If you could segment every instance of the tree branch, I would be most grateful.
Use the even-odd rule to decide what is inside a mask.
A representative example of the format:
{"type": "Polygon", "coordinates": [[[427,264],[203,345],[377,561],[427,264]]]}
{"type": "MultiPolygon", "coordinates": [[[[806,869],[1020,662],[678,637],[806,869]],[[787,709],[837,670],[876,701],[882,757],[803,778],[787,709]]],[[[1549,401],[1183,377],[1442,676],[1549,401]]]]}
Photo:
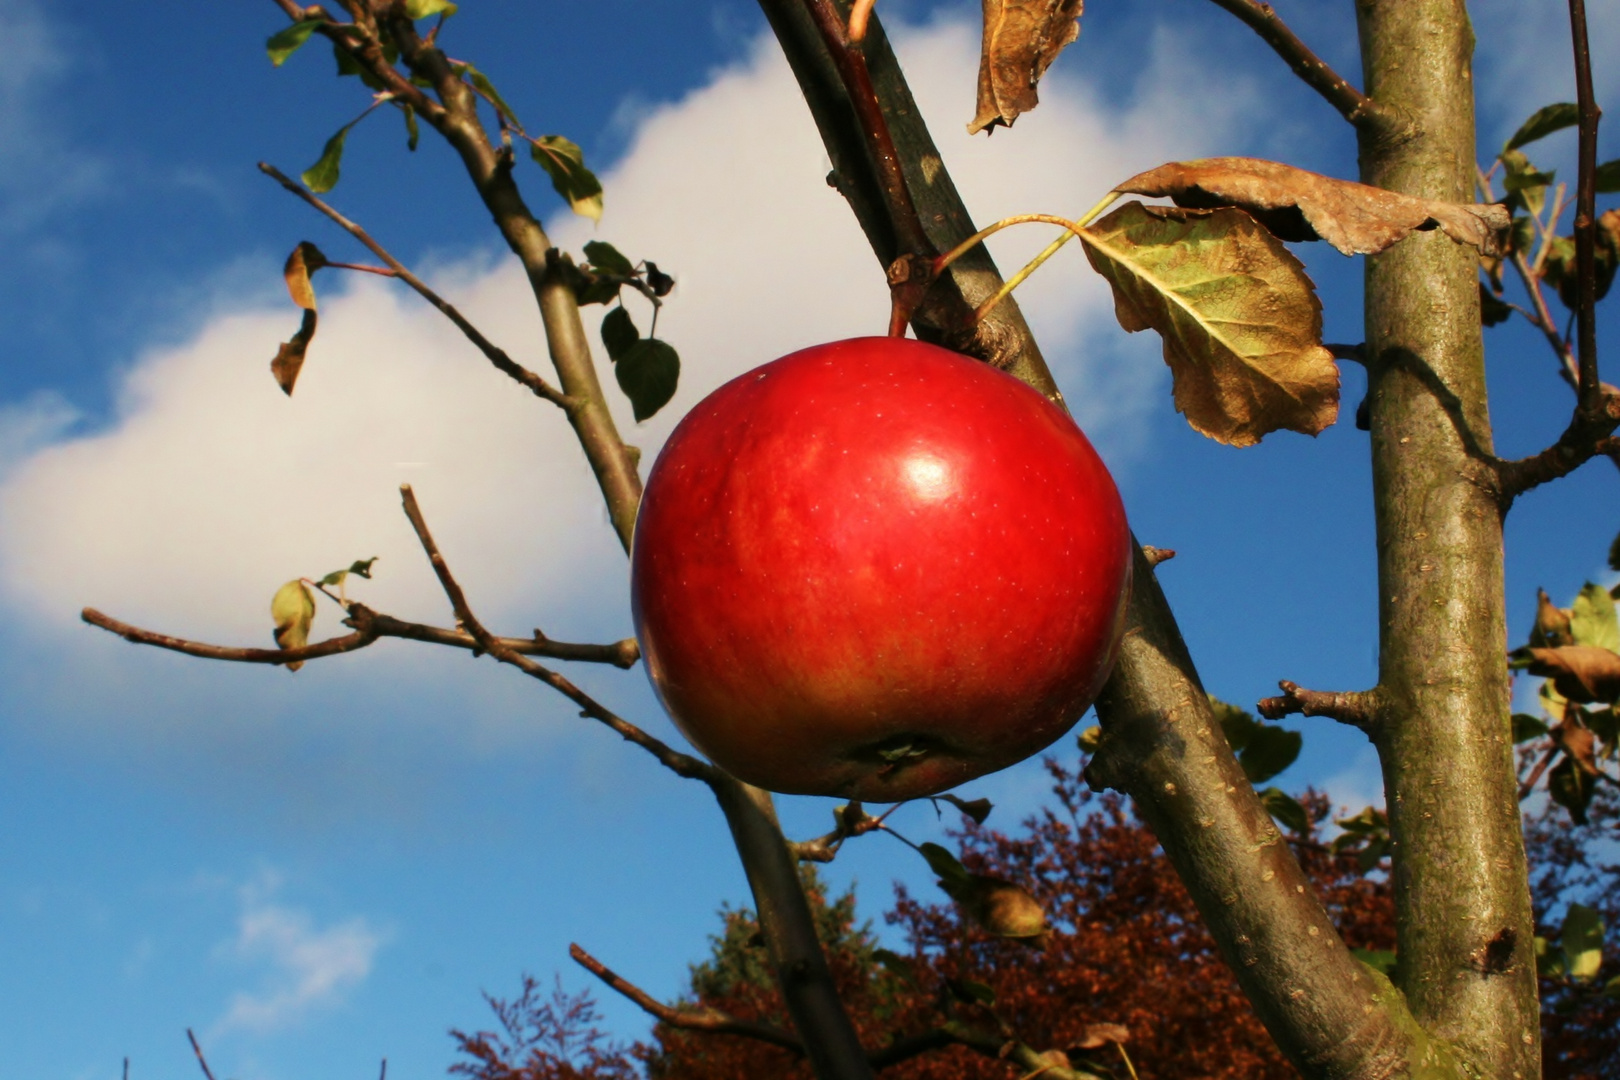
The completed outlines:
{"type": "Polygon", "coordinates": [[[1573,232],[1576,249],[1577,283],[1577,345],[1580,409],[1589,413],[1601,411],[1603,404],[1599,379],[1595,321],[1596,277],[1595,260],[1597,137],[1601,110],[1596,103],[1593,88],[1585,0],[1569,0],[1577,98],[1578,132],[1578,184],[1573,232]]]}
{"type": "Polygon", "coordinates": [[[1257,709],[1261,715],[1270,720],[1278,720],[1287,715],[1296,713],[1308,716],[1324,716],[1370,733],[1377,727],[1381,706],[1381,700],[1376,690],[1349,692],[1322,692],[1304,689],[1290,681],[1279,681],[1283,696],[1261,699],[1257,704],[1257,709]]]}
{"type": "Polygon", "coordinates": [[[570,954],[573,959],[613,989],[659,1021],[679,1029],[740,1036],[775,1045],[798,1055],[804,1056],[804,1046],[798,1036],[775,1026],[737,1019],[719,1009],[706,1007],[701,1010],[675,1008],[660,1002],[607,967],[577,944],[570,944],[570,954]]]}
{"type": "Polygon", "coordinates": [[[537,396],[566,409],[578,405],[575,401],[552,386],[538,374],[515,362],[501,349],[493,344],[452,305],[442,298],[389,253],[360,226],[346,218],[325,202],[269,164],[260,161],[259,170],[273,178],[284,188],[322,213],[354,237],[370,250],[398,277],[447,317],[489,360],[495,368],[529,389],[537,396]]]}
{"type": "Polygon", "coordinates": [[[1358,128],[1389,138],[1404,133],[1411,127],[1396,111],[1381,105],[1361,92],[1336,72],[1297,37],[1275,12],[1271,4],[1250,0],[1212,0],[1215,4],[1232,14],[1251,28],[1273,49],[1306,84],[1316,91],[1348,121],[1358,128]]]}
{"type": "MultiPolygon", "coordinates": [[[[345,623],[357,632],[293,649],[274,649],[222,646],[176,637],[135,627],[88,607],[81,612],[82,620],[131,641],[207,659],[281,666],[359,650],[383,638],[401,638],[483,652],[483,647],[468,633],[398,619],[374,611],[359,603],[351,603],[345,623]]],[[[605,663],[628,670],[639,658],[639,648],[632,638],[609,645],[581,644],[553,641],[536,630],[536,638],[497,638],[501,646],[517,653],[586,662],[605,663]]]]}
{"type": "Polygon", "coordinates": [[[667,768],[683,777],[703,780],[713,786],[722,774],[709,763],[676,750],[601,705],[566,678],[506,646],[486,629],[470,608],[465,594],[436,545],[409,485],[402,485],[401,490],[404,509],[460,624],[481,648],[495,658],[552,687],[581,708],[581,715],[599,721],[629,742],[646,751],[667,768]]]}

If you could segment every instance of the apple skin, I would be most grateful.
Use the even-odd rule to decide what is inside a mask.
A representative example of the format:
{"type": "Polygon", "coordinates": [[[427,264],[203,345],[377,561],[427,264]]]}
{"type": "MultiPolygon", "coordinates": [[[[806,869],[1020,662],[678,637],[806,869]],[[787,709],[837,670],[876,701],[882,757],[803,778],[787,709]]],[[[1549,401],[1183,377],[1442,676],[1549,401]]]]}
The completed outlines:
{"type": "Polygon", "coordinates": [[[1116,485],[1083,433],[1062,410],[1011,376],[939,347],[905,339],[861,338],[807,348],[753,370],[716,389],[679,423],[649,474],[632,545],[632,602],[636,631],[651,681],[674,722],[696,747],[741,780],[778,792],[893,802],[930,795],[1030,757],[1069,730],[1099,693],[1116,657],[1130,581],[1131,539],[1116,485]]]}

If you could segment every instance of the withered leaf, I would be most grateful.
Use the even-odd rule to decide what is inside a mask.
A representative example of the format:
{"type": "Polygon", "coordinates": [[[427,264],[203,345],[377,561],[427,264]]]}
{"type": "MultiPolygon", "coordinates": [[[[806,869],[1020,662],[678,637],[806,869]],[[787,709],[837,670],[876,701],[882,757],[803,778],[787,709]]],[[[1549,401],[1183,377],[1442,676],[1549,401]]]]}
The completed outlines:
{"type": "Polygon", "coordinates": [[[271,363],[271,371],[278,384],[287,396],[291,395],[304,362],[307,349],[316,329],[317,316],[313,308],[306,308],[303,312],[301,327],[290,340],[281,344],[275,357],[271,363]]]}
{"type": "Polygon", "coordinates": [[[1544,589],[1538,589],[1538,604],[1536,618],[1530,637],[1530,644],[1534,647],[1556,647],[1574,644],[1570,613],[1555,606],[1544,589]]]}
{"type": "Polygon", "coordinates": [[[940,885],[960,906],[967,917],[991,934],[1004,938],[1024,940],[1038,948],[1043,946],[1045,937],[1049,929],[1042,906],[1028,891],[1015,884],[995,877],[974,874],[961,878],[943,878],[940,885]]]}
{"type": "Polygon", "coordinates": [[[1558,744],[1580,769],[1589,775],[1596,776],[1599,772],[1595,755],[1595,734],[1588,728],[1574,724],[1567,719],[1553,731],[1553,735],[1558,744]]]}
{"type": "MultiPolygon", "coordinates": [[[[277,645],[283,650],[300,648],[307,644],[308,636],[315,612],[314,598],[309,588],[298,578],[281,585],[272,600],[271,612],[275,628],[274,635],[277,645]]],[[[294,661],[285,665],[289,671],[297,671],[302,665],[302,661],[294,661]]]]}
{"type": "Polygon", "coordinates": [[[1523,667],[1531,674],[1551,679],[1557,692],[1569,701],[1581,703],[1614,703],[1620,699],[1620,654],[1601,647],[1589,645],[1572,645],[1555,648],[1525,648],[1514,653],[1514,666],[1523,667]]]}
{"type": "Polygon", "coordinates": [[[1472,245],[1488,256],[1501,251],[1501,234],[1510,227],[1510,212],[1499,204],[1458,204],[1401,194],[1260,159],[1229,157],[1169,163],[1131,178],[1115,190],[1151,196],[1168,196],[1180,206],[1199,208],[1234,205],[1249,211],[1279,238],[1292,241],[1323,239],[1345,254],[1379,253],[1414,232],[1438,227],[1455,240],[1472,245]]]}
{"type": "Polygon", "coordinates": [[[309,241],[302,241],[290,253],[284,265],[284,276],[291,299],[300,307],[312,311],[316,309],[317,303],[311,280],[314,271],[330,264],[323,253],[309,241]]]}
{"type": "Polygon", "coordinates": [[[1130,1040],[1129,1030],[1125,1025],[1114,1023],[1095,1023],[1087,1025],[1082,1029],[1079,1039],[1073,1044],[1075,1048],[1086,1050],[1097,1049],[1110,1043],[1124,1044],[1130,1040]]]}
{"type": "Polygon", "coordinates": [[[967,129],[970,135],[1002,125],[1010,127],[1020,114],[1034,109],[1038,103],[1036,84],[1062,49],[1077,39],[1084,0],[982,0],[983,32],[977,96],[977,113],[967,129]]]}
{"type": "Polygon", "coordinates": [[[1248,214],[1238,209],[1199,210],[1152,206],[1130,202],[1086,230],[1081,239],[1091,264],[1112,284],[1117,318],[1128,332],[1151,328],[1162,334],[1164,357],[1173,374],[1175,404],[1197,431],[1228,445],[1251,446],[1271,431],[1285,429],[1315,435],[1335,421],[1338,408],[1339,373],[1330,352],[1321,346],[1321,305],[1300,262],[1248,214]]]}

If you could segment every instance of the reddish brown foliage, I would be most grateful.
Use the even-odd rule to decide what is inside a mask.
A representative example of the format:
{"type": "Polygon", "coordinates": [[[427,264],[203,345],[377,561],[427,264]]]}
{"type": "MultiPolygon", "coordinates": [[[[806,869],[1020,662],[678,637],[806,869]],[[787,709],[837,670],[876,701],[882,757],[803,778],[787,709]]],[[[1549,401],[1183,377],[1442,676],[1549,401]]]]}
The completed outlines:
{"type": "MultiPolygon", "coordinates": [[[[809,878],[821,933],[844,1000],[869,1048],[924,1035],[950,1022],[980,1031],[991,1053],[1007,1032],[1038,1050],[1060,1049],[1104,1075],[1127,1076],[1115,1046],[1078,1049],[1090,1024],[1122,1024],[1129,1030],[1128,1051],[1142,1080],[1282,1080],[1298,1075],[1280,1056],[1216,951],[1179,881],[1150,834],[1114,795],[1093,796],[1075,772],[1049,762],[1057,802],[1014,837],[967,822],[961,835],[961,859],[969,870],[1019,882],[1041,901],[1054,928],[1042,951],[965,926],[955,905],[916,898],[901,888],[887,920],[902,929],[911,948],[907,957],[883,956],[868,928],[856,925],[853,895],[828,902],[817,879],[809,878]],[[963,1000],[970,984],[981,984],[994,994],[994,1007],[963,1000]]],[[[624,1051],[595,1032],[587,998],[556,994],[545,1004],[527,979],[523,997],[511,1005],[494,1002],[508,1037],[455,1035],[476,1064],[456,1067],[475,1080],[626,1080],[642,1068],[651,1080],[811,1080],[806,1063],[787,1051],[745,1038],[655,1027],[655,1042],[624,1051]]],[[[1620,802],[1608,791],[1593,802],[1593,825],[1574,829],[1560,808],[1532,821],[1527,835],[1535,898],[1543,936],[1556,940],[1563,909],[1572,898],[1596,905],[1611,928],[1620,926],[1620,868],[1600,859],[1620,802]]],[[[1620,1000],[1600,991],[1620,970],[1611,929],[1608,959],[1596,984],[1542,979],[1547,1080],[1620,1080],[1620,1000]]],[[[1335,854],[1313,834],[1330,809],[1326,797],[1308,793],[1302,800],[1313,823],[1312,834],[1290,839],[1347,944],[1354,948],[1393,950],[1393,906],[1382,873],[1364,876],[1351,849],[1335,854]]],[[[750,912],[727,910],[710,959],[694,968],[689,1002],[790,1029],[750,912]]],[[[1024,1070],[968,1047],[941,1043],[881,1071],[884,1080],[1009,1080],[1024,1070]]]]}

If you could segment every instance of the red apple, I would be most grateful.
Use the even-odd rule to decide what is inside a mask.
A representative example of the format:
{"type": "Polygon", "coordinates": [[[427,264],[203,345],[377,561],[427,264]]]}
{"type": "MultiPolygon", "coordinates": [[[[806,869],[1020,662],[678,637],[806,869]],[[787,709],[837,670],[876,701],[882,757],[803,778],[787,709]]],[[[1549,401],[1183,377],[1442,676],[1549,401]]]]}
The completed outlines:
{"type": "Polygon", "coordinates": [[[678,425],[650,472],[632,552],[632,601],[637,634],[653,685],[677,726],[704,754],[739,778],[775,791],[891,802],[932,794],[1034,755],[1072,727],[1098,693],[1114,661],[1130,579],[1131,541],[1116,485],[1082,432],[1062,410],[1007,374],[941,348],[901,338],[863,338],[808,348],[743,374],[704,399],[678,425]]]}

